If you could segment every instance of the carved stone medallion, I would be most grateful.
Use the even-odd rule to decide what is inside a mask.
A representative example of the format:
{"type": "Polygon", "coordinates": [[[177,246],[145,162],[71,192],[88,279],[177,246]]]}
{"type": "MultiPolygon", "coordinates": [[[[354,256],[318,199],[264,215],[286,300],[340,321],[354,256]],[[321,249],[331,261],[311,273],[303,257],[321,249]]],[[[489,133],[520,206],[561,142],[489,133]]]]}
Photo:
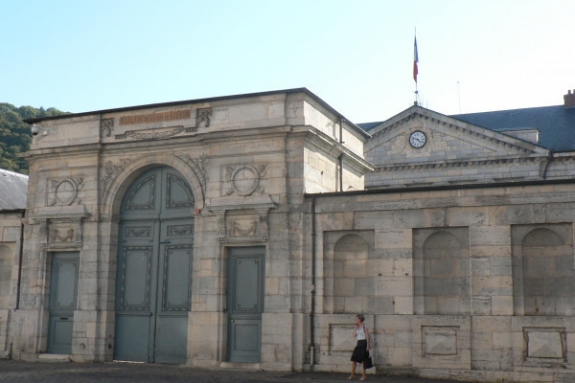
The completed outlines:
{"type": "Polygon", "coordinates": [[[236,194],[240,196],[250,196],[256,191],[263,192],[263,188],[260,188],[260,181],[265,175],[265,165],[242,165],[235,167],[228,167],[226,170],[226,180],[231,182],[231,188],[224,193],[226,195],[236,194]]]}
{"type": "Polygon", "coordinates": [[[48,199],[47,206],[68,206],[74,203],[80,204],[82,202],[78,197],[78,193],[83,187],[83,177],[74,178],[54,179],[49,180],[48,199]]]}

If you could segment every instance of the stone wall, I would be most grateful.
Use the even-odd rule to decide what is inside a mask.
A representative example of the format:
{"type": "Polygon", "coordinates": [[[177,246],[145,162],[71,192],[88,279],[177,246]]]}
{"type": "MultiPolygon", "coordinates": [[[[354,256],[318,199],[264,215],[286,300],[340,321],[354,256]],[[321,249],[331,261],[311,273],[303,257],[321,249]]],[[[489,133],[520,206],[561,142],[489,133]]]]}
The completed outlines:
{"type": "Polygon", "coordinates": [[[372,167],[363,159],[362,145],[368,136],[308,92],[301,91],[208,100],[105,111],[50,119],[39,122],[41,133],[34,137],[31,149],[26,155],[30,165],[29,202],[23,262],[22,305],[17,314],[18,325],[12,330],[14,358],[36,359],[47,352],[50,263],[53,252],[75,252],[79,253],[78,304],[74,316],[71,359],[75,361],[111,361],[114,355],[117,252],[122,199],[134,180],[150,168],[165,166],[172,168],[190,185],[195,202],[193,209],[187,208],[185,213],[194,218],[194,241],[191,283],[191,310],[188,315],[187,363],[192,366],[217,366],[228,360],[227,272],[229,248],[255,246],[265,248],[264,312],[262,316],[261,367],[281,370],[300,369],[307,359],[309,302],[305,294],[310,290],[306,280],[308,253],[304,246],[306,214],[302,206],[305,191],[312,187],[335,192],[341,179],[345,188],[363,189],[363,174],[372,167]],[[311,175],[322,171],[321,160],[325,167],[325,177],[315,178],[311,175]],[[347,142],[339,143],[341,134],[347,142]]]}
{"type": "Polygon", "coordinates": [[[575,206],[570,185],[447,190],[439,191],[316,196],[317,231],[322,234],[316,244],[323,276],[318,286],[318,323],[316,331],[320,334],[317,370],[347,371],[352,344],[350,329],[356,311],[365,313],[373,330],[376,373],[413,373],[426,377],[495,381],[568,381],[575,377],[575,334],[573,324],[572,286],[575,281],[575,261],[573,245],[575,206]]]}
{"type": "Polygon", "coordinates": [[[13,310],[17,308],[17,300],[19,292],[19,274],[22,239],[22,230],[23,212],[6,212],[0,212],[0,358],[6,358],[11,356],[11,347],[12,339],[9,332],[15,327],[13,310]]]}
{"type": "Polygon", "coordinates": [[[53,252],[79,253],[78,305],[74,315],[72,352],[69,358],[75,361],[112,361],[114,354],[117,253],[123,196],[138,176],[155,167],[169,167],[188,183],[196,205],[185,212],[194,222],[191,286],[191,309],[187,315],[187,366],[226,367],[229,359],[228,255],[235,246],[265,248],[264,309],[261,318],[261,361],[252,367],[277,370],[347,371],[353,342],[351,331],[356,312],[363,312],[374,339],[375,373],[408,373],[431,377],[477,380],[574,381],[575,338],[573,292],[575,277],[573,241],[575,202],[572,191],[573,155],[552,155],[546,150],[526,142],[414,107],[374,129],[372,139],[308,91],[300,90],[127,108],[46,119],[26,156],[31,170],[21,278],[20,307],[14,312],[18,270],[14,255],[19,247],[19,217],[0,233],[0,267],[7,259],[12,273],[0,268],[0,351],[20,359],[39,359],[47,350],[51,263],[53,252]],[[430,140],[419,150],[408,145],[409,135],[419,129],[430,140]],[[530,186],[515,181],[538,181],[530,186]],[[409,187],[442,187],[418,190],[409,187]]]}

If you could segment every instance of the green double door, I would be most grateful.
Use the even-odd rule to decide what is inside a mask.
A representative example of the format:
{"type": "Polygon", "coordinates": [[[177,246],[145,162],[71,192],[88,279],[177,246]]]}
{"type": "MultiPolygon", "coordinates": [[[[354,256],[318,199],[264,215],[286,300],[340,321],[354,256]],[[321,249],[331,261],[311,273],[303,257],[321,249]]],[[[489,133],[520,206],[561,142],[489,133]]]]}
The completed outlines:
{"type": "Polygon", "coordinates": [[[194,200],[190,187],[180,174],[173,169],[164,167],[150,170],[136,179],[126,193],[122,203],[117,264],[116,291],[116,324],[114,356],[115,360],[157,363],[181,364],[187,360],[188,319],[191,303],[191,284],[193,249],[194,220],[191,215],[194,207],[194,200]]]}

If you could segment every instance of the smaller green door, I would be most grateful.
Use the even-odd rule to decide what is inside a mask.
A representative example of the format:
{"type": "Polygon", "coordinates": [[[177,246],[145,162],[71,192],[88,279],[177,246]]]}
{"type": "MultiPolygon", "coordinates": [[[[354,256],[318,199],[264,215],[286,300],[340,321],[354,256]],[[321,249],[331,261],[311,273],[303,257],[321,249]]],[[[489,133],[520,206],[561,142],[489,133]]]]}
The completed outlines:
{"type": "Polygon", "coordinates": [[[264,263],[265,247],[250,247],[240,248],[229,248],[228,255],[228,289],[227,293],[228,299],[228,359],[232,362],[238,362],[257,363],[261,361],[261,326],[264,297],[264,263]]]}
{"type": "Polygon", "coordinates": [[[51,268],[49,310],[48,353],[59,354],[71,354],[74,313],[76,308],[79,256],[77,252],[64,252],[60,253],[53,253],[52,257],[51,268]]]}

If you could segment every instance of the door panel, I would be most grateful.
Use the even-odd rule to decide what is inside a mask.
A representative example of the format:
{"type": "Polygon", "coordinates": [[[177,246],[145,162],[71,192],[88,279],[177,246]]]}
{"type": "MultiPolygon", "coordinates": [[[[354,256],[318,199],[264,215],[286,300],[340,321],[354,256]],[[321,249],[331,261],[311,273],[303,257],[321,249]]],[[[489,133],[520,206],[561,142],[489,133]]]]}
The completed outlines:
{"type": "Polygon", "coordinates": [[[246,353],[259,354],[259,348],[261,343],[260,339],[261,335],[261,327],[260,323],[255,321],[252,319],[244,320],[236,318],[232,324],[232,332],[233,336],[232,340],[233,344],[233,349],[236,354],[241,353],[246,353]]]}
{"type": "Polygon", "coordinates": [[[141,362],[149,362],[148,348],[149,342],[150,325],[151,312],[147,315],[132,315],[123,313],[119,315],[117,312],[116,319],[115,351],[114,360],[141,362]]]}
{"type": "Polygon", "coordinates": [[[119,255],[117,287],[115,359],[129,361],[148,362],[152,356],[148,346],[153,336],[153,311],[150,304],[154,299],[154,292],[151,288],[155,280],[155,276],[153,272],[155,268],[154,245],[146,246],[123,246],[119,255]]]}
{"type": "Polygon", "coordinates": [[[190,217],[194,202],[190,188],[180,175],[170,168],[158,168],[147,172],[138,178],[128,190],[123,202],[118,258],[116,310],[116,342],[114,359],[120,360],[180,364],[187,361],[187,337],[188,317],[191,301],[191,281],[193,246],[194,219],[190,217]]]}
{"type": "Polygon", "coordinates": [[[72,341],[74,312],[76,308],[77,294],[77,284],[79,260],[78,253],[53,253],[51,267],[50,297],[49,310],[48,353],[63,354],[70,354],[72,341]]]}
{"type": "MultiPolygon", "coordinates": [[[[159,274],[161,278],[160,292],[157,303],[156,340],[156,362],[163,363],[181,364],[186,362],[187,345],[188,312],[190,307],[191,293],[191,276],[192,245],[178,244],[187,242],[182,235],[162,237],[162,242],[168,243],[161,245],[160,259],[161,258],[159,274]]],[[[169,221],[162,225],[162,233],[167,233],[169,225],[174,223],[169,221]]],[[[182,222],[178,222],[182,226],[187,226],[182,222]]]]}
{"type": "Polygon", "coordinates": [[[137,310],[148,311],[150,300],[151,302],[150,289],[152,278],[153,258],[152,260],[153,246],[125,246],[123,254],[123,261],[120,266],[122,269],[120,289],[120,307],[125,310],[137,310]]]}
{"type": "Polygon", "coordinates": [[[230,248],[228,254],[229,269],[228,274],[228,305],[229,327],[228,348],[229,360],[233,362],[247,362],[256,363],[261,361],[261,315],[263,311],[264,261],[264,247],[250,247],[248,248],[230,248]]]}

